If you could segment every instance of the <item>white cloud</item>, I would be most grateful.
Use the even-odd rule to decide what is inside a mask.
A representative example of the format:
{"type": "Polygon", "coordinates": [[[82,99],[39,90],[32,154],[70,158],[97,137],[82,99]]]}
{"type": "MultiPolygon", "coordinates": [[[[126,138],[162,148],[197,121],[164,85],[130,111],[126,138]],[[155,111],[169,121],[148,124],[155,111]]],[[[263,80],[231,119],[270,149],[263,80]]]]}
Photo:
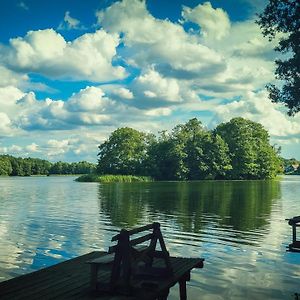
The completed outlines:
{"type": "Polygon", "coordinates": [[[172,113],[172,109],[170,108],[158,108],[156,109],[150,109],[145,112],[146,117],[147,116],[151,116],[155,117],[160,116],[167,116],[171,114],[172,113]]]}
{"type": "Polygon", "coordinates": [[[128,89],[123,87],[119,87],[121,88],[114,89],[112,92],[113,95],[118,97],[122,99],[126,99],[129,100],[134,98],[134,96],[132,92],[128,89]]]}
{"type": "Polygon", "coordinates": [[[104,91],[98,87],[87,87],[74,94],[65,101],[59,100],[55,100],[48,98],[41,100],[37,100],[33,92],[28,93],[16,101],[14,110],[18,113],[10,115],[14,125],[25,130],[70,130],[80,126],[84,126],[109,125],[114,124],[128,118],[133,121],[136,118],[141,118],[145,113],[145,111],[139,110],[133,106],[127,105],[116,101],[105,95],[104,91]]]}
{"type": "MultiPolygon", "coordinates": [[[[140,130],[156,132],[164,128],[169,129],[177,123],[182,122],[195,115],[207,123],[216,111],[214,122],[226,121],[236,116],[242,116],[263,124],[270,132],[273,139],[286,141],[292,136],[296,142],[300,134],[300,118],[297,114],[294,118],[287,117],[281,105],[270,103],[265,92],[256,92],[273,79],[274,42],[270,43],[261,35],[259,27],[251,20],[231,23],[226,12],[219,8],[213,8],[208,1],[193,8],[183,7],[182,16],[186,24],[173,22],[156,18],[147,10],[145,1],[133,0],[124,0],[113,3],[109,8],[97,12],[98,23],[102,28],[96,32],[84,34],[71,41],[67,41],[63,36],[52,29],[29,31],[24,37],[12,38],[8,46],[0,45],[0,129],[1,143],[6,135],[18,137],[18,142],[13,141],[15,149],[8,145],[0,147],[8,153],[32,154],[45,155],[54,160],[81,157],[91,157],[96,160],[97,147],[116,127],[129,126],[140,130]],[[33,90],[52,91],[42,82],[30,82],[31,74],[39,74],[57,80],[61,79],[77,81],[86,80],[94,82],[114,82],[97,86],[87,86],[66,99],[45,98],[37,99],[33,90]],[[115,84],[116,80],[123,79],[128,75],[123,67],[117,63],[121,60],[129,65],[128,70],[133,70],[129,79],[115,84]],[[200,31],[184,31],[190,21],[200,26],[200,31]],[[34,143],[32,139],[32,131],[34,131],[34,143]]],[[[67,11],[59,29],[81,29],[81,23],[67,11]]]]}
{"type": "Polygon", "coordinates": [[[160,66],[160,71],[166,72],[174,77],[192,77],[201,75],[205,77],[205,73],[209,72],[210,74],[217,73],[224,68],[224,64],[220,55],[212,49],[198,43],[197,38],[186,33],[181,25],[170,22],[172,21],[155,19],[147,10],[145,2],[136,0],[126,0],[115,3],[104,11],[98,11],[97,15],[99,24],[108,32],[124,34],[123,40],[127,48],[123,53],[124,57],[128,58],[128,62],[135,64],[142,67],[147,67],[152,64],[160,66]]]}
{"type": "Polygon", "coordinates": [[[13,86],[18,86],[22,85],[28,81],[28,75],[24,74],[17,73],[1,65],[0,66],[0,76],[1,78],[0,83],[0,87],[13,86]]]}
{"type": "Polygon", "coordinates": [[[25,95],[21,90],[13,86],[7,86],[5,87],[0,87],[0,102],[1,112],[4,112],[10,114],[14,114],[16,109],[16,103],[19,99],[25,95]]]}
{"type": "Polygon", "coordinates": [[[103,30],[99,30],[94,33],[87,33],[70,42],[65,41],[63,37],[52,29],[45,29],[47,30],[29,31],[24,38],[19,37],[10,40],[10,47],[6,48],[5,62],[12,68],[25,72],[32,72],[39,73],[54,78],[60,78],[74,80],[88,80],[96,82],[124,78],[126,75],[125,69],[120,66],[113,67],[112,62],[116,54],[116,48],[119,44],[119,40],[117,36],[108,34],[103,30]]]}
{"type": "Polygon", "coordinates": [[[151,101],[156,100],[160,101],[173,102],[179,102],[183,101],[183,100],[180,94],[180,88],[177,80],[170,78],[165,78],[160,74],[156,71],[151,69],[146,72],[140,76],[136,78],[132,86],[135,94],[137,94],[137,98],[143,94],[146,98],[152,98],[151,101]]]}
{"type": "Polygon", "coordinates": [[[215,110],[217,112],[214,120],[216,124],[229,120],[234,117],[243,117],[262,124],[269,132],[271,136],[276,137],[294,135],[300,135],[300,114],[298,114],[293,118],[286,115],[286,112],[283,108],[282,104],[271,103],[266,92],[264,91],[258,92],[250,92],[239,101],[234,101],[228,104],[218,106],[215,110]]]}
{"type": "Polygon", "coordinates": [[[91,111],[96,111],[103,112],[108,104],[113,105],[108,99],[104,97],[104,93],[101,88],[91,87],[87,87],[84,89],[80,90],[80,92],[76,94],[73,94],[71,98],[67,101],[66,105],[66,109],[70,111],[76,111],[80,112],[91,111]]]}
{"type": "Polygon", "coordinates": [[[14,126],[14,125],[12,121],[13,116],[17,113],[16,106],[17,101],[24,95],[19,89],[12,86],[8,86],[6,87],[0,87],[0,137],[6,136],[10,136],[17,133],[17,129],[14,126]]]}
{"type": "Polygon", "coordinates": [[[23,148],[21,146],[13,144],[14,145],[8,146],[10,147],[4,146],[5,147],[0,147],[0,152],[9,154],[21,154],[23,150],[23,148]]]}
{"type": "Polygon", "coordinates": [[[210,2],[206,2],[201,4],[192,9],[186,6],[183,7],[182,16],[185,21],[189,21],[198,24],[201,28],[201,33],[205,38],[213,40],[219,40],[225,37],[229,34],[230,26],[231,26],[229,18],[227,14],[224,10],[219,8],[215,9],[212,6],[210,2]]]}
{"type": "Polygon", "coordinates": [[[40,152],[39,147],[36,143],[30,143],[32,144],[28,145],[25,147],[26,151],[33,152],[40,152]]]}
{"type": "Polygon", "coordinates": [[[10,134],[12,130],[11,125],[12,125],[11,122],[10,118],[5,113],[1,112],[0,113],[0,137],[3,136],[10,135],[10,134]]]}
{"type": "Polygon", "coordinates": [[[57,29],[60,30],[64,30],[85,29],[84,26],[80,25],[80,21],[78,19],[71,17],[70,12],[68,11],[66,11],[64,18],[64,19],[59,25],[57,29]]]}

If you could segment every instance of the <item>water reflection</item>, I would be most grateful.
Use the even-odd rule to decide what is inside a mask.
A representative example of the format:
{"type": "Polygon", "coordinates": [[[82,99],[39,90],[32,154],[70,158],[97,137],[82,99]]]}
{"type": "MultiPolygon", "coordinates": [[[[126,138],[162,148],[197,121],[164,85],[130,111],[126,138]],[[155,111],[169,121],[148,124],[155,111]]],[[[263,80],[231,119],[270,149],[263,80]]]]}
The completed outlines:
{"type": "MultiPolygon", "coordinates": [[[[95,250],[107,250],[112,235],[123,226],[132,227],[158,220],[162,225],[163,233],[169,250],[172,255],[196,257],[205,257],[206,262],[204,270],[194,270],[188,290],[189,299],[198,299],[199,294],[204,299],[293,299],[292,294],[299,291],[300,255],[284,251],[291,238],[291,230],[284,219],[300,213],[300,176],[290,176],[278,181],[233,181],[167,182],[120,184],[76,183],[73,178],[66,177],[0,178],[0,281],[13,277],[95,250]]],[[[171,292],[170,300],[178,299],[178,291],[176,287],[171,292]]]]}
{"type": "Polygon", "coordinates": [[[118,227],[127,226],[131,227],[145,222],[145,220],[165,216],[169,219],[175,221],[182,231],[198,233],[202,231],[211,221],[216,222],[217,226],[230,227],[236,231],[247,232],[259,229],[266,230],[270,217],[272,204],[280,197],[280,185],[278,181],[250,181],[246,182],[238,181],[203,181],[199,182],[167,182],[145,183],[124,183],[104,184],[99,186],[98,194],[100,206],[100,210],[109,216],[112,224],[118,227]]]}

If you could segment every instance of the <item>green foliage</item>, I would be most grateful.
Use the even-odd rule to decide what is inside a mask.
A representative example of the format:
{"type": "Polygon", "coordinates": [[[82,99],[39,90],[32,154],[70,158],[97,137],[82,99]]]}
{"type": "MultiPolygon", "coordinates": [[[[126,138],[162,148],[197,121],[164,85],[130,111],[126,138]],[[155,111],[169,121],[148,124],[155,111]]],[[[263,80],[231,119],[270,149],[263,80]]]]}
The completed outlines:
{"type": "Polygon", "coordinates": [[[148,152],[148,157],[145,163],[146,168],[145,172],[151,176],[159,180],[184,180],[186,171],[183,161],[185,154],[182,149],[182,145],[176,141],[173,137],[169,135],[163,130],[158,138],[149,145],[148,152]]]}
{"type": "Polygon", "coordinates": [[[90,173],[94,172],[96,168],[95,164],[90,163],[84,161],[76,163],[70,163],[60,162],[52,163],[46,160],[35,158],[18,158],[8,155],[0,155],[0,175],[19,176],[43,175],[58,174],[81,174],[90,173]]]}
{"type": "Polygon", "coordinates": [[[147,155],[147,147],[150,140],[151,136],[128,127],[120,128],[116,130],[110,135],[109,139],[99,146],[99,157],[97,170],[99,174],[112,174],[129,175],[133,174],[138,175],[142,175],[143,169],[143,164],[147,155]]]}
{"type": "Polygon", "coordinates": [[[300,46],[300,2],[297,0],[270,0],[263,13],[259,15],[259,19],[257,22],[260,26],[264,36],[268,36],[271,41],[277,34],[281,34],[281,38],[279,43],[275,50],[284,54],[284,60],[278,58],[275,62],[277,66],[275,73],[275,78],[281,80],[285,83],[279,88],[272,84],[267,86],[271,100],[275,102],[283,102],[289,109],[289,114],[292,115],[300,111],[300,46]]]}
{"type": "Polygon", "coordinates": [[[84,161],[78,162],[69,163],[59,161],[52,164],[49,170],[49,174],[59,174],[63,175],[78,174],[87,174],[95,172],[96,168],[95,164],[88,162],[84,161]]]}
{"type": "Polygon", "coordinates": [[[176,125],[170,133],[162,131],[157,138],[129,128],[120,128],[113,132],[107,141],[99,146],[100,151],[97,169],[100,174],[125,174],[150,176],[158,180],[189,180],[230,178],[235,179],[257,179],[274,178],[279,171],[281,164],[277,151],[269,143],[269,134],[260,124],[240,118],[236,118],[227,123],[221,124],[213,131],[206,130],[200,121],[195,118],[184,124],[176,125]]]}
{"type": "Polygon", "coordinates": [[[0,156],[0,175],[10,175],[12,172],[12,166],[10,161],[8,157],[9,156],[0,156]]]}
{"type": "Polygon", "coordinates": [[[232,170],[228,172],[228,176],[232,179],[257,179],[274,178],[281,168],[281,163],[277,151],[270,145],[268,132],[263,127],[261,124],[241,118],[234,118],[229,122],[218,125],[215,131],[215,133],[220,135],[227,144],[229,148],[232,167],[232,170]]]}
{"type": "Polygon", "coordinates": [[[100,182],[104,183],[117,182],[148,182],[153,181],[151,177],[142,176],[124,175],[103,175],[91,174],[87,174],[81,176],[76,179],[76,181],[81,182],[100,182]]]}

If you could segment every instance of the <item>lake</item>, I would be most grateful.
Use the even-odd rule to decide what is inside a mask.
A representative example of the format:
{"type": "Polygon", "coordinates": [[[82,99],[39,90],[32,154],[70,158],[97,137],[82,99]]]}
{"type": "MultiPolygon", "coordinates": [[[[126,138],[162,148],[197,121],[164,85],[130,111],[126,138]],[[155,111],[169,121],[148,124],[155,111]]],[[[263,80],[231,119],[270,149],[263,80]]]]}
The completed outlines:
{"type": "MultiPolygon", "coordinates": [[[[104,184],[75,182],[73,177],[0,177],[0,282],[95,250],[106,250],[110,244],[110,239],[121,227],[133,227],[156,221],[161,223],[163,234],[171,255],[206,258],[204,268],[192,272],[191,280],[188,284],[188,295],[190,299],[295,299],[294,293],[300,293],[300,253],[286,252],[286,247],[291,241],[291,228],[284,219],[300,215],[300,176],[285,176],[275,181],[213,181],[179,182],[125,183],[104,184]]],[[[178,290],[176,286],[171,290],[170,299],[178,299],[178,290]]]]}

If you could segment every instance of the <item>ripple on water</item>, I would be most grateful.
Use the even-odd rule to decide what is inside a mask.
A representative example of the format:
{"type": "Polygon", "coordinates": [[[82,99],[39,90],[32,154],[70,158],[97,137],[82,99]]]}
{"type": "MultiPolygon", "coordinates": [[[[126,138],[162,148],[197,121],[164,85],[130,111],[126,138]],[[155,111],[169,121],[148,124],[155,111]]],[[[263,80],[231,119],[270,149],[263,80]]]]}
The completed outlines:
{"type": "MultiPolygon", "coordinates": [[[[0,280],[4,280],[95,250],[106,250],[110,244],[110,239],[123,227],[133,227],[156,221],[160,222],[169,251],[172,255],[205,258],[205,268],[193,270],[188,292],[189,299],[290,299],[294,292],[299,292],[300,255],[285,252],[285,247],[291,240],[291,231],[284,218],[293,216],[300,206],[300,177],[285,178],[282,182],[218,182],[119,184],[108,185],[76,183],[72,177],[43,177],[39,178],[0,178],[0,280]]],[[[178,299],[177,286],[171,290],[170,299],[178,299]]]]}

